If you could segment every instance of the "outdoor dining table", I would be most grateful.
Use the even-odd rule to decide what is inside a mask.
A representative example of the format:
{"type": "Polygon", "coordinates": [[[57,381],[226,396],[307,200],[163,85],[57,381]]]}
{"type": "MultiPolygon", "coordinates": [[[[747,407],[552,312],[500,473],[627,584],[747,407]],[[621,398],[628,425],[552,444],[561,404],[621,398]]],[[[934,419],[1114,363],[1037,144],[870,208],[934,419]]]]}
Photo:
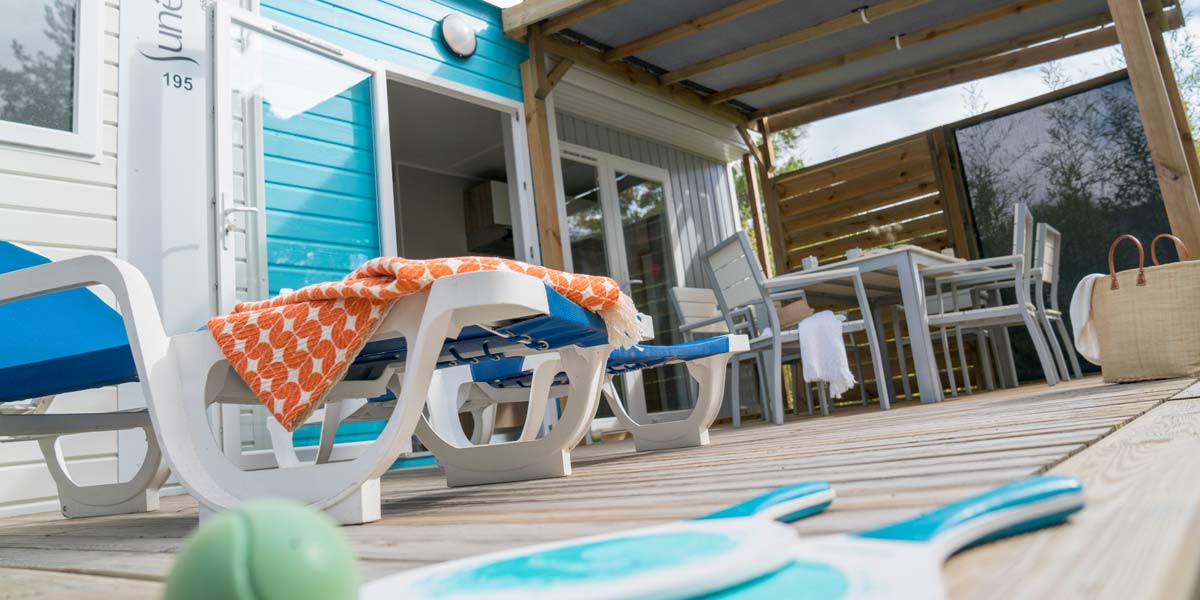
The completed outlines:
{"type": "MultiPolygon", "coordinates": [[[[832,262],[796,273],[781,275],[768,280],[772,282],[785,282],[791,277],[836,269],[857,268],[862,275],[868,299],[872,307],[873,319],[879,333],[882,361],[889,374],[886,383],[890,398],[895,398],[886,338],[883,330],[882,307],[894,304],[903,306],[918,389],[922,403],[940,402],[943,398],[943,387],[928,325],[925,282],[920,269],[959,262],[963,260],[913,245],[899,245],[892,248],[869,250],[854,258],[832,262]]],[[[824,283],[805,287],[809,303],[816,305],[855,305],[855,298],[853,286],[848,281],[824,283]]]]}

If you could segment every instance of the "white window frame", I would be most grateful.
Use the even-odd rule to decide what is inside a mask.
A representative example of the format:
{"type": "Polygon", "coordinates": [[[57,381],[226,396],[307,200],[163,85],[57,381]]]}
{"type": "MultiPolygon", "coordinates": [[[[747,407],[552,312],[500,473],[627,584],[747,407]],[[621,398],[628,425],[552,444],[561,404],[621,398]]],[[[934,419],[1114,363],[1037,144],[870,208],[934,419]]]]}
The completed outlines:
{"type": "Polygon", "coordinates": [[[75,22],[76,42],[74,68],[74,79],[73,120],[72,131],[65,131],[4,120],[0,119],[0,143],[70,154],[91,159],[99,154],[99,110],[102,93],[100,82],[100,74],[103,68],[101,40],[103,26],[102,21],[101,2],[94,0],[79,0],[75,22]]]}

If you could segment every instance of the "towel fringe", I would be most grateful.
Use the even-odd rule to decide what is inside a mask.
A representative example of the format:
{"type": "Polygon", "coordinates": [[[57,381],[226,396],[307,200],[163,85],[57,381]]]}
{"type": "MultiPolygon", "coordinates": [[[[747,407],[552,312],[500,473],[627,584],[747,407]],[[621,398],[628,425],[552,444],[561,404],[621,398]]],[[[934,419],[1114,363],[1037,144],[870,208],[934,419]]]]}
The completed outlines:
{"type": "Polygon", "coordinates": [[[609,342],[621,348],[629,348],[639,343],[641,339],[637,308],[631,298],[623,292],[616,306],[597,312],[605,322],[608,335],[609,342]]]}

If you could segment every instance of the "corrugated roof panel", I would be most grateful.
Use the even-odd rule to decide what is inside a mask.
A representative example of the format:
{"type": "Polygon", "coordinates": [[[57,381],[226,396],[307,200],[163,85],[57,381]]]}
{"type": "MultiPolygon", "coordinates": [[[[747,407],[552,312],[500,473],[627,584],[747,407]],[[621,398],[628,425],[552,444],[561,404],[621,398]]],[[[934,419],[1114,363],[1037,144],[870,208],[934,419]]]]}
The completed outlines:
{"type": "MultiPolygon", "coordinates": [[[[883,77],[890,73],[961,55],[992,44],[1068,23],[1107,11],[1106,0],[1063,0],[1053,4],[842,67],[829,70],[798,80],[744,95],[739,100],[760,108],[883,77]]],[[[1006,4],[1012,0],[931,0],[930,3],[839,33],[695,76],[691,80],[716,91],[758,80],[808,64],[835,57],[890,39],[895,35],[914,32],[1006,4]]],[[[850,13],[861,6],[879,4],[882,0],[786,0],[776,5],[713,28],[638,54],[637,58],[668,70],[674,69],[737,50],[850,13]]],[[[685,2],[674,0],[635,0],[572,28],[576,31],[608,46],[617,46],[733,3],[727,0],[700,0],[685,2]]]]}

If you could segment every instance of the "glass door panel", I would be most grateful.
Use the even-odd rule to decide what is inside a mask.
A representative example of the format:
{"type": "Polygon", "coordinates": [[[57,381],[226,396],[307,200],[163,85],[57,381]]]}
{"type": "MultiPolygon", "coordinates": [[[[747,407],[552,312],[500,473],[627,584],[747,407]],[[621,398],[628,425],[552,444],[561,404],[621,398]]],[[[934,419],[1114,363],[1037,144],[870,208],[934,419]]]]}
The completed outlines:
{"type": "Polygon", "coordinates": [[[574,272],[593,275],[611,276],[606,238],[604,212],[601,198],[599,168],[595,165],[564,158],[561,162],[563,178],[570,252],[572,259],[572,268],[574,272]]]}
{"type": "MultiPolygon", "coordinates": [[[[622,224],[623,252],[625,256],[628,290],[638,309],[654,318],[655,344],[672,344],[682,341],[677,320],[669,305],[669,289],[676,281],[670,229],[667,219],[666,190],[665,183],[618,170],[614,174],[617,193],[617,206],[622,224]]],[[[684,366],[676,366],[648,370],[643,375],[646,407],[649,412],[689,408],[688,385],[684,366]]]]}

